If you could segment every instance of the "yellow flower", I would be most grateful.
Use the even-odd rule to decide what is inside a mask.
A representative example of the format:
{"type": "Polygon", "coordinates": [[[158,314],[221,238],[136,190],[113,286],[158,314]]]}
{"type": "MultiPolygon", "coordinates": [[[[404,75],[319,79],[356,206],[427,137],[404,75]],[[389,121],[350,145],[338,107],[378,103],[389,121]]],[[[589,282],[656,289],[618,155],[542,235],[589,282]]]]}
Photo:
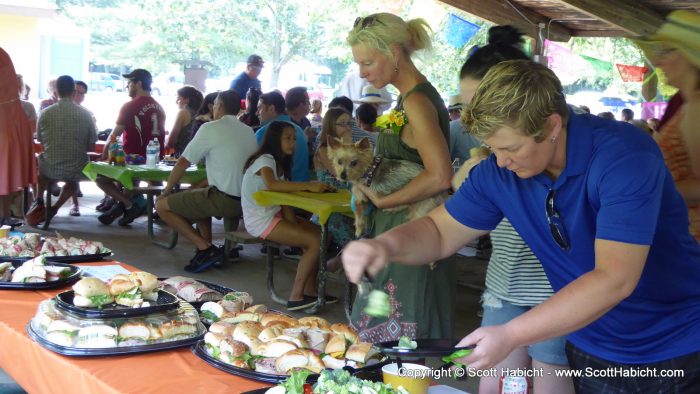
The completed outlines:
{"type": "Polygon", "coordinates": [[[403,126],[409,122],[403,111],[391,110],[389,114],[379,116],[375,122],[375,126],[385,130],[387,132],[398,134],[403,126]]]}

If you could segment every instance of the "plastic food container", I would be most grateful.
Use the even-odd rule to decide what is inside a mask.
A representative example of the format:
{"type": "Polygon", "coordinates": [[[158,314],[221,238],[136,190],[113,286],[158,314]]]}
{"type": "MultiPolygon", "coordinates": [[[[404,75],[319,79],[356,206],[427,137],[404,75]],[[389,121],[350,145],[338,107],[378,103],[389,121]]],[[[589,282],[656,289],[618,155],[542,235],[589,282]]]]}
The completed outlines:
{"type": "Polygon", "coordinates": [[[87,318],[56,308],[54,299],[49,299],[40,303],[36,314],[26,327],[30,337],[49,350],[68,356],[98,356],[148,352],[189,346],[197,342],[206,333],[206,329],[200,321],[196,310],[189,303],[181,302],[179,308],[168,312],[153,313],[140,316],[109,318],[87,318]]]}

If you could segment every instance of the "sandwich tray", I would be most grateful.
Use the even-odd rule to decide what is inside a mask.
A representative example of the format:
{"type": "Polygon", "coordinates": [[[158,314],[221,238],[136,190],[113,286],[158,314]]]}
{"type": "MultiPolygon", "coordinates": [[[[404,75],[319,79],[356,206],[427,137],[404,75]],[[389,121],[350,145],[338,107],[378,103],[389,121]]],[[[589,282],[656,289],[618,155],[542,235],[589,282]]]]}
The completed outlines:
{"type": "Polygon", "coordinates": [[[465,347],[454,347],[461,341],[457,339],[416,339],[417,349],[396,348],[399,341],[389,341],[376,344],[380,351],[387,356],[396,358],[404,357],[408,358],[439,357],[449,355],[458,350],[474,348],[473,346],[465,347]]]}
{"type": "Polygon", "coordinates": [[[103,305],[101,309],[94,307],[80,307],[73,304],[74,291],[71,290],[60,293],[55,296],[56,306],[57,309],[68,312],[81,317],[90,318],[109,318],[134,317],[146,315],[159,312],[165,312],[177,309],[180,305],[180,300],[172,294],[159,289],[157,301],[148,301],[151,305],[146,307],[132,308],[114,303],[103,305]]]}
{"type": "Polygon", "coordinates": [[[178,348],[190,346],[202,339],[206,331],[201,329],[198,336],[180,340],[145,345],[103,348],[86,348],[68,347],[55,344],[49,341],[37,333],[32,326],[31,320],[26,327],[29,337],[43,347],[59,354],[67,356],[105,356],[129,354],[151,352],[178,348]]]}
{"type": "MultiPolygon", "coordinates": [[[[22,289],[29,290],[48,289],[64,287],[77,282],[81,275],[81,268],[67,264],[55,263],[50,264],[46,264],[46,266],[56,266],[70,269],[72,273],[69,277],[63,278],[56,280],[37,283],[23,283],[4,281],[0,281],[0,289],[22,289]]],[[[23,264],[23,262],[17,261],[11,261],[14,268],[17,268],[23,264]]]]}
{"type": "MultiPolygon", "coordinates": [[[[194,279],[198,282],[205,286],[222,294],[222,297],[228,293],[236,291],[236,290],[220,285],[216,284],[206,281],[198,279],[194,279]]],[[[209,301],[189,301],[185,300],[199,311],[204,303],[209,301]]],[[[161,282],[169,278],[159,277],[157,279],[161,282]]],[[[216,302],[220,300],[215,300],[212,302],[216,302]]]]}
{"type": "MultiPolygon", "coordinates": [[[[46,262],[54,262],[68,264],[77,263],[94,262],[98,262],[103,260],[107,257],[113,256],[113,252],[105,252],[105,253],[81,255],[65,256],[46,256],[46,262]]],[[[23,256],[24,257],[8,256],[0,256],[0,261],[15,262],[24,262],[33,258],[38,256],[31,257],[23,256]]]]}
{"type": "MultiPolygon", "coordinates": [[[[289,375],[280,375],[264,373],[237,367],[219,360],[213,357],[206,351],[205,342],[202,340],[191,346],[192,352],[207,363],[212,366],[222,371],[238,376],[257,381],[277,384],[282,382],[287,379],[289,375]]],[[[392,361],[387,358],[381,362],[360,368],[343,367],[353,375],[362,371],[373,371],[379,369],[392,361]]],[[[319,379],[319,374],[310,374],[307,378],[306,383],[314,383],[319,379]]]]}

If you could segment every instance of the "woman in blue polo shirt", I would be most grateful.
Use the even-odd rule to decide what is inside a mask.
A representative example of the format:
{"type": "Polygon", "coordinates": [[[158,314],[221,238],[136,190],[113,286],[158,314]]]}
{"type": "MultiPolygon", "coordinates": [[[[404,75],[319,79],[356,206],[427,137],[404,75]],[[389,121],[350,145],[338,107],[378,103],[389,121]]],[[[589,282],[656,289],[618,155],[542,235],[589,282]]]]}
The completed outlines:
{"type": "Polygon", "coordinates": [[[700,247],[688,231],[688,212],[654,140],[631,125],[573,113],[567,106],[560,82],[549,68],[527,60],[505,61],[493,67],[481,82],[472,101],[462,114],[467,129],[489,146],[495,154],[476,166],[454,197],[426,217],[389,231],[374,239],[353,242],[346,247],[343,257],[346,273],[353,282],[359,281],[366,270],[373,275],[389,261],[415,265],[449,255],[462,245],[494,228],[505,216],[539,258],[556,293],[547,301],[505,324],[479,328],[464,338],[459,345],[476,345],[474,352],[463,361],[478,370],[496,365],[515,348],[568,333],[567,354],[571,368],[584,374],[573,379],[577,391],[587,393],[622,392],[694,392],[700,381],[700,247]],[[630,375],[646,368],[658,371],[652,379],[630,375]],[[683,369],[683,375],[660,376],[660,370],[683,369]],[[587,373],[592,370],[621,371],[617,374],[587,373]]]}

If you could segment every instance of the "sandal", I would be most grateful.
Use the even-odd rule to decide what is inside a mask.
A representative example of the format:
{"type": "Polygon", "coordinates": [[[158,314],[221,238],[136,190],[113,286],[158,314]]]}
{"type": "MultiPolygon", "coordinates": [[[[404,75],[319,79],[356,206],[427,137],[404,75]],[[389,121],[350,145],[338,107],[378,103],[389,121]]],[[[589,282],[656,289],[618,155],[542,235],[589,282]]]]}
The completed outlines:
{"type": "Polygon", "coordinates": [[[77,217],[80,216],[79,206],[75,205],[73,205],[70,210],[69,213],[70,217],[71,216],[77,217]]]}

